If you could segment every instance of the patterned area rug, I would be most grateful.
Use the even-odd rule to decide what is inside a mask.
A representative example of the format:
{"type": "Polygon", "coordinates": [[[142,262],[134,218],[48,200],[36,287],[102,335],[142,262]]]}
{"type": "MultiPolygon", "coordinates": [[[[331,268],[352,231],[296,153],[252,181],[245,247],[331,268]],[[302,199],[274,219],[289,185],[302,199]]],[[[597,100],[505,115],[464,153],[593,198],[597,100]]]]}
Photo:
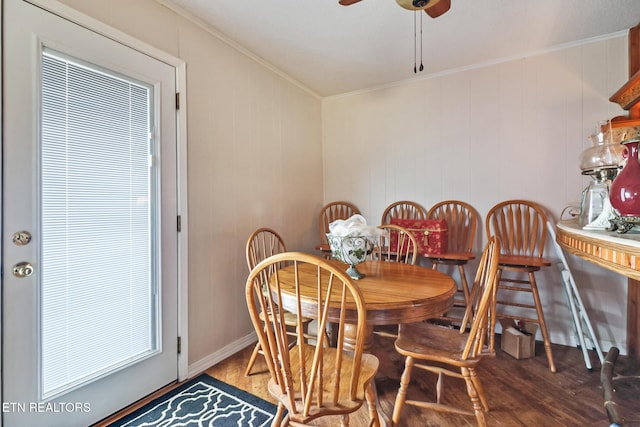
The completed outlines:
{"type": "Polygon", "coordinates": [[[194,427],[198,426],[233,427],[249,427],[269,426],[276,412],[276,406],[258,397],[211,377],[206,374],[202,374],[162,396],[154,400],[123,418],[113,423],[108,427],[170,427],[177,426],[194,427]]]}

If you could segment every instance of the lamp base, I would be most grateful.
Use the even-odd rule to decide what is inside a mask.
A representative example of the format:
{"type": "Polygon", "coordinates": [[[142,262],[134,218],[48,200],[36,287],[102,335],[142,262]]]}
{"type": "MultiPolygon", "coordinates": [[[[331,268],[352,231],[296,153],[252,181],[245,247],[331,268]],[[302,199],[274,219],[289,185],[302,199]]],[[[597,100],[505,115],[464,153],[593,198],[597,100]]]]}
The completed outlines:
{"type": "Polygon", "coordinates": [[[620,217],[617,217],[611,220],[610,221],[612,225],[607,231],[615,231],[619,234],[623,234],[628,232],[634,228],[635,226],[640,225],[640,216],[624,216],[620,217]]]}
{"type": "Polygon", "coordinates": [[[613,225],[613,221],[617,219],[617,215],[610,203],[607,196],[604,200],[602,212],[591,222],[582,227],[583,229],[588,230],[610,230],[613,225]]]}

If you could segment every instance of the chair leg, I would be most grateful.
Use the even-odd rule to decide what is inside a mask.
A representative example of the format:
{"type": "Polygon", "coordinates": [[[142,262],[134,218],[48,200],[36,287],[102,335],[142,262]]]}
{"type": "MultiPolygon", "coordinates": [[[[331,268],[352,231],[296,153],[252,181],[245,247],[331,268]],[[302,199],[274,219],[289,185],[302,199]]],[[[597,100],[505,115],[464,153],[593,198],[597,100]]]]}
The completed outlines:
{"type": "Polygon", "coordinates": [[[349,415],[347,414],[343,414],[340,419],[340,423],[341,427],[348,427],[349,425],[349,415]]]}
{"type": "Polygon", "coordinates": [[[485,412],[489,412],[489,408],[482,384],[479,377],[477,375],[475,368],[469,368],[469,376],[474,386],[483,408],[485,412]]]}
{"type": "MultiPolygon", "coordinates": [[[[309,323],[311,322],[306,322],[302,324],[302,333],[301,335],[305,343],[308,343],[309,333],[308,334],[309,327],[309,323]]],[[[295,335],[296,339],[291,341],[289,344],[289,348],[291,348],[296,345],[298,336],[300,336],[299,332],[296,327],[296,331],[295,335]]]]}
{"type": "Polygon", "coordinates": [[[469,299],[470,303],[467,303],[464,316],[460,326],[461,333],[467,329],[467,325],[470,325],[474,316],[474,302],[477,298],[477,294],[479,290],[473,285],[470,292],[469,299]]]}
{"type": "MultiPolygon", "coordinates": [[[[498,287],[494,285],[493,292],[491,297],[490,310],[491,310],[490,317],[491,319],[489,327],[489,343],[488,350],[490,354],[495,354],[495,327],[497,312],[497,295],[498,287]]],[[[498,270],[496,277],[497,283],[499,283],[500,276],[501,270],[498,270]]]]}
{"type": "MultiPolygon", "coordinates": [[[[471,322],[470,321],[473,317],[473,309],[469,315],[468,308],[471,300],[472,301],[469,287],[464,268],[464,264],[455,264],[457,266],[460,278],[460,287],[458,288],[458,292],[462,292],[463,295],[465,312],[462,320],[460,325],[461,332],[464,331],[467,321],[471,322]]],[[[432,261],[432,269],[437,271],[440,263],[436,261],[432,261]]],[[[457,307],[461,307],[461,300],[455,300],[454,303],[457,307]]],[[[447,312],[442,315],[447,317],[447,312]]],[[[447,319],[452,320],[458,321],[457,319],[447,319]]],[[[444,264],[447,265],[452,265],[450,264],[444,264]]]]}
{"type": "Polygon", "coordinates": [[[374,381],[373,379],[366,388],[365,392],[365,396],[367,401],[370,420],[369,426],[374,427],[380,427],[380,421],[377,406],[378,399],[377,392],[374,381]]]}
{"type": "Polygon", "coordinates": [[[464,264],[458,264],[458,268],[461,284],[462,289],[465,301],[465,304],[468,306],[470,302],[470,293],[464,267],[464,264]]]}
{"type": "Polygon", "coordinates": [[[392,420],[392,426],[399,426],[399,420],[402,408],[406,400],[407,391],[410,380],[412,368],[414,364],[414,358],[410,356],[406,356],[405,367],[401,377],[399,389],[396,398],[393,411],[392,420]]]}
{"type": "Polygon", "coordinates": [[[245,376],[249,376],[255,362],[260,351],[260,343],[258,342],[254,348],[249,361],[245,372],[245,376]]]}
{"type": "Polygon", "coordinates": [[[324,347],[327,348],[331,346],[331,343],[329,334],[325,328],[325,331],[323,331],[323,335],[325,340],[323,344],[324,347]]]}
{"type": "Polygon", "coordinates": [[[502,269],[498,268],[495,279],[496,283],[491,300],[491,305],[490,309],[493,315],[490,316],[490,330],[489,349],[494,352],[495,348],[495,332],[497,316],[497,300],[498,286],[500,283],[502,275],[502,269]]]}
{"type": "Polygon", "coordinates": [[[529,272],[529,277],[535,305],[538,317],[541,332],[543,339],[545,351],[548,361],[551,372],[556,372],[555,364],[554,363],[552,354],[551,343],[548,332],[543,312],[538,290],[536,280],[533,272],[529,272]]]}
{"type": "MultiPolygon", "coordinates": [[[[479,427],[486,427],[486,420],[484,415],[484,411],[479,398],[477,390],[475,386],[474,382],[471,377],[471,369],[461,368],[461,372],[467,386],[467,392],[472,403],[477,422],[479,427]]],[[[475,372],[472,374],[475,375],[475,372]]]]}
{"type": "Polygon", "coordinates": [[[469,288],[464,268],[464,265],[458,265],[459,273],[462,287],[466,304],[465,311],[462,321],[460,325],[460,329],[461,333],[465,331],[470,324],[475,314],[473,305],[478,291],[473,285],[470,290],[469,288]]]}
{"type": "Polygon", "coordinates": [[[283,420],[283,416],[285,409],[284,405],[280,403],[279,403],[277,407],[277,411],[272,422],[271,427],[279,427],[284,424],[285,426],[288,425],[288,414],[286,420],[283,420]]]}

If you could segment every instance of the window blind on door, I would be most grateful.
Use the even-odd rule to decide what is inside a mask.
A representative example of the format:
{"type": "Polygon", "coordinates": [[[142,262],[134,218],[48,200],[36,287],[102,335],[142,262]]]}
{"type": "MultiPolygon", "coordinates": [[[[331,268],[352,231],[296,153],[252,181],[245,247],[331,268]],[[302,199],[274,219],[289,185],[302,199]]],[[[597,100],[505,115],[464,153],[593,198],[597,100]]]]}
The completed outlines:
{"type": "Polygon", "coordinates": [[[151,132],[153,127],[153,88],[137,81],[50,50],[42,53],[40,175],[41,204],[40,297],[41,386],[43,398],[55,396],[147,357],[159,350],[157,238],[154,226],[157,222],[158,186],[152,159],[155,153],[151,132]]]}

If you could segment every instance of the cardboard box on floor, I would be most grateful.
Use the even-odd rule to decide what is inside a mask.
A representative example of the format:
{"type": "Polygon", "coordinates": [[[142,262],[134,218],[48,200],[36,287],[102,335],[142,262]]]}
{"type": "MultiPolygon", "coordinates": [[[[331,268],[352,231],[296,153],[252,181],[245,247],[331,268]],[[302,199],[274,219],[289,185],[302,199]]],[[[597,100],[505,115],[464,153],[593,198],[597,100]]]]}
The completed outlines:
{"type": "Polygon", "coordinates": [[[538,327],[537,323],[521,322],[522,328],[526,333],[524,333],[517,329],[515,321],[511,319],[499,319],[502,326],[501,345],[501,349],[508,354],[517,359],[529,358],[535,356],[535,338],[538,327]]]}

